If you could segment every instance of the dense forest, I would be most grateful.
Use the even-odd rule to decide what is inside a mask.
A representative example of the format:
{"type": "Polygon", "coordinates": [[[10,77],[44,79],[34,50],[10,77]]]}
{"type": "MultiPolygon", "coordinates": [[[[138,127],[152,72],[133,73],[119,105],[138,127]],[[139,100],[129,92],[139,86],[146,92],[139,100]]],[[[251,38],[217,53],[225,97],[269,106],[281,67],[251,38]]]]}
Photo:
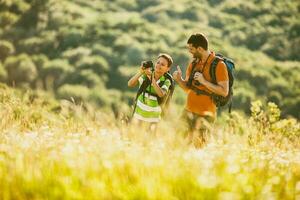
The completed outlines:
{"type": "MultiPolygon", "coordinates": [[[[236,64],[236,80],[234,88],[234,109],[250,114],[250,102],[259,99],[265,102],[275,102],[282,111],[283,116],[291,116],[300,119],[300,20],[300,2],[296,0],[285,1],[281,0],[251,0],[247,1],[237,0],[201,0],[197,1],[187,0],[166,1],[160,0],[113,0],[109,1],[101,0],[2,0],[0,4],[0,81],[12,87],[31,88],[37,91],[46,91],[53,94],[57,99],[71,99],[76,102],[83,102],[95,105],[101,108],[111,108],[116,112],[127,112],[136,91],[127,87],[127,80],[138,68],[142,60],[154,60],[161,51],[171,54],[174,59],[174,66],[179,65],[184,69],[191,58],[186,49],[186,40],[192,32],[202,32],[207,35],[210,42],[210,49],[233,59],[236,64]]],[[[173,100],[176,105],[182,106],[185,96],[181,90],[176,89],[173,100]]]]}

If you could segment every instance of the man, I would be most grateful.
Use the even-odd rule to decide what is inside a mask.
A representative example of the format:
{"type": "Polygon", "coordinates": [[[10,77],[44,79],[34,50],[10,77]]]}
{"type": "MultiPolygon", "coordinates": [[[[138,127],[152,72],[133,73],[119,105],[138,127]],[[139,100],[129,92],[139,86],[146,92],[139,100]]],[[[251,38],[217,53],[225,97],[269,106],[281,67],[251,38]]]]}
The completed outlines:
{"type": "Polygon", "coordinates": [[[182,78],[182,72],[179,66],[177,66],[177,70],[173,73],[173,78],[178,84],[187,94],[187,99],[183,116],[184,120],[189,124],[189,138],[193,141],[198,140],[199,145],[205,141],[205,134],[207,131],[209,126],[209,122],[213,122],[216,117],[216,106],[210,94],[214,93],[226,97],[229,91],[229,81],[227,69],[224,62],[222,60],[218,62],[216,69],[216,78],[217,84],[212,83],[210,75],[210,68],[212,63],[215,58],[215,53],[208,49],[208,39],[201,33],[196,33],[191,35],[187,42],[188,51],[192,54],[193,60],[187,68],[185,79],[182,78]]]}

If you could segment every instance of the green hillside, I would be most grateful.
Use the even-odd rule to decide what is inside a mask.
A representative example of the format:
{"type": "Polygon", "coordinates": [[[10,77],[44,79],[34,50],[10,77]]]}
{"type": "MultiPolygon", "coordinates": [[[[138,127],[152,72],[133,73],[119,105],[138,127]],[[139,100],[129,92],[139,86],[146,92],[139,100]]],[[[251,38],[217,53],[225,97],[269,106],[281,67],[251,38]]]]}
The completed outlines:
{"type": "MultiPolygon", "coordinates": [[[[237,69],[235,86],[234,109],[250,114],[250,102],[259,99],[264,102],[273,101],[281,108],[283,116],[292,116],[300,119],[300,58],[299,54],[300,42],[300,3],[296,0],[287,1],[275,0],[251,1],[210,0],[204,1],[180,0],[172,1],[154,0],[150,1],[142,0],[113,0],[109,1],[83,0],[2,0],[0,4],[0,81],[14,87],[48,90],[60,99],[68,99],[72,98],[77,102],[83,101],[104,108],[113,109],[116,115],[129,110],[128,106],[132,101],[135,90],[129,90],[126,83],[130,75],[134,73],[142,60],[155,59],[159,52],[167,52],[173,56],[175,64],[185,68],[190,58],[185,46],[188,36],[196,30],[205,33],[210,41],[210,49],[221,53],[235,60],[237,69]]],[[[173,102],[182,107],[185,98],[183,92],[176,89],[173,102]]]]}

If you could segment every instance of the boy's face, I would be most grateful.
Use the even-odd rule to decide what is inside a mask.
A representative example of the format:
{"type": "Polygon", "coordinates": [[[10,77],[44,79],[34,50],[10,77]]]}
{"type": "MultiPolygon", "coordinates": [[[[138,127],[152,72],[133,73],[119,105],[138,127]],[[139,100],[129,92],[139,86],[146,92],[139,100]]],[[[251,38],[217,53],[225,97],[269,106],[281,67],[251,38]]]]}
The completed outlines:
{"type": "Polygon", "coordinates": [[[163,57],[159,57],[156,63],[155,64],[155,71],[163,74],[167,72],[168,70],[169,72],[169,68],[167,59],[163,57]]]}

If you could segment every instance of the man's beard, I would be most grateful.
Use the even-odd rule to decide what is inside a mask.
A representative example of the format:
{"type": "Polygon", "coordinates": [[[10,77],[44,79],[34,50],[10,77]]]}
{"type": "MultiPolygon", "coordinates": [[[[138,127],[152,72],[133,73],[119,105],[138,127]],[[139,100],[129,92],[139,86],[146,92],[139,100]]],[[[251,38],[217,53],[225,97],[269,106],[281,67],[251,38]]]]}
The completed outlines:
{"type": "Polygon", "coordinates": [[[193,56],[193,58],[202,60],[202,55],[199,53],[194,53],[193,56]]]}

